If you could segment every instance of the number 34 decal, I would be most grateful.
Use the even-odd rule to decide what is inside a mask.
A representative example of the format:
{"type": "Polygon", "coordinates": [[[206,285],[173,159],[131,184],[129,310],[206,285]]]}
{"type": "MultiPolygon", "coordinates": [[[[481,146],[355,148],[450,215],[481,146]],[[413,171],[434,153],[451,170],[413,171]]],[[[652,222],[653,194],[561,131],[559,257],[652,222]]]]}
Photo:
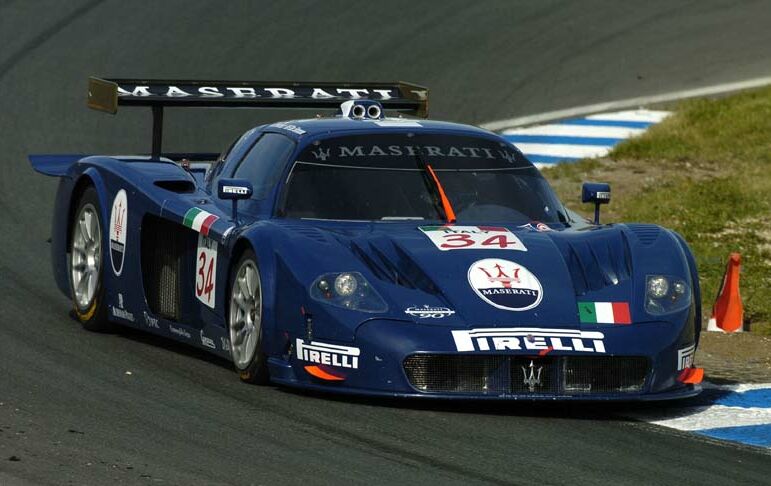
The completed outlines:
{"type": "Polygon", "coordinates": [[[196,271],[195,292],[196,298],[211,308],[215,307],[216,276],[217,258],[217,242],[201,234],[199,234],[196,256],[196,271]]]}
{"type": "Polygon", "coordinates": [[[498,249],[528,251],[519,238],[506,228],[500,227],[456,226],[425,226],[419,228],[434,244],[439,250],[446,251],[464,249],[498,249]]]}

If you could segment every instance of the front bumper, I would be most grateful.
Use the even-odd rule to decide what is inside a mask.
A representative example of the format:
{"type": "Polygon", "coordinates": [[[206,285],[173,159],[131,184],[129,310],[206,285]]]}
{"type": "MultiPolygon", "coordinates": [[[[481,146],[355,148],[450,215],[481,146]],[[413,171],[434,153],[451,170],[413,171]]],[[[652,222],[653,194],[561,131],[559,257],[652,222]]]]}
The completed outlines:
{"type": "MultiPolygon", "coordinates": [[[[307,373],[308,355],[296,352],[297,347],[305,348],[303,339],[283,358],[270,358],[271,380],[278,384],[315,390],[369,396],[432,398],[444,399],[621,401],[677,399],[698,395],[701,386],[680,383],[677,379],[679,372],[678,349],[685,347],[670,323],[654,322],[624,326],[603,326],[581,329],[585,334],[568,334],[579,330],[554,330],[562,338],[551,338],[533,328],[506,336],[504,331],[512,328],[495,328],[484,341],[475,336],[473,349],[461,344],[448,327],[372,319],[359,327],[354,344],[344,344],[349,349],[357,349],[359,353],[354,367],[337,368],[333,364],[346,363],[345,359],[326,358],[327,365],[318,364],[344,379],[326,382],[307,373]]],[[[331,349],[342,343],[328,343],[331,349]]]]}

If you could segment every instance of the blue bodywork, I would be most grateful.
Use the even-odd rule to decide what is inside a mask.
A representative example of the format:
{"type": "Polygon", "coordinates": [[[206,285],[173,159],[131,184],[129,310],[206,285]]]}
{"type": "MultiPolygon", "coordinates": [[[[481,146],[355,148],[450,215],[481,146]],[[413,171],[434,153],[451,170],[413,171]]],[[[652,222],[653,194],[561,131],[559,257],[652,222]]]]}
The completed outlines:
{"type": "MultiPolygon", "coordinates": [[[[255,251],[263,285],[263,349],[269,358],[270,380],[282,385],[368,395],[501,399],[535,399],[622,400],[678,398],[698,394],[700,386],[677,381],[682,367],[678,352],[696,345],[701,314],[699,288],[694,257],[681,237],[668,229],[646,224],[552,225],[544,232],[532,226],[506,225],[528,249],[520,253],[501,249],[440,251],[418,227],[445,223],[441,221],[322,221],[276,217],[276,208],[295,156],[314,141],[333,135],[399,132],[470,135],[503,142],[498,135],[470,126],[432,121],[381,124],[338,117],[295,121],[258,127],[241,136],[223,160],[206,169],[186,168],[170,160],[145,157],[73,156],[30,156],[33,167],[44,174],[60,177],[53,218],[51,255],[55,279],[63,294],[71,295],[68,267],[69,224],[79,192],[89,184],[98,192],[103,228],[109,225],[113,201],[121,188],[127,192],[126,246],[120,276],[105,263],[103,280],[111,321],[180,341],[231,360],[227,326],[228,284],[233,264],[247,247],[255,251]],[[537,358],[587,355],[569,339],[544,341],[558,346],[524,348],[526,338],[521,338],[521,349],[460,351],[454,332],[482,328],[564,330],[601,333],[605,357],[647,357],[649,365],[642,388],[633,392],[581,393],[520,393],[492,387],[473,393],[424,391],[412,385],[403,367],[407,357],[420,354],[521,356],[537,358]],[[143,279],[142,250],[143,227],[150,217],[174,223],[187,236],[180,273],[181,316],[175,321],[153,313],[143,279]],[[238,203],[239,224],[232,220],[232,201],[218,198],[217,180],[234,177],[236,165],[264,132],[282,133],[297,143],[275,186],[238,203]],[[471,264],[485,258],[512,259],[536,275],[543,289],[541,302],[530,310],[515,312],[494,307],[475,295],[467,277],[471,264]],[[322,274],[357,271],[372,285],[388,306],[384,312],[368,313],[329,305],[310,298],[310,287],[322,274]],[[197,234],[183,224],[190,208],[199,208],[217,217],[207,235],[218,243],[213,308],[196,299],[197,234]],[[691,306],[667,315],[651,315],[645,309],[646,277],[657,274],[678,276],[693,288],[691,306]],[[313,342],[359,350],[355,367],[332,361],[324,364],[343,379],[327,381],[308,374],[298,349],[313,342]],[[579,322],[578,302],[627,302],[632,324],[590,324],[579,322]],[[452,310],[435,319],[407,312],[411,308],[452,310]]],[[[104,248],[110,248],[109,232],[104,230],[104,248]]],[[[485,225],[484,220],[463,225],[485,225]]]]}

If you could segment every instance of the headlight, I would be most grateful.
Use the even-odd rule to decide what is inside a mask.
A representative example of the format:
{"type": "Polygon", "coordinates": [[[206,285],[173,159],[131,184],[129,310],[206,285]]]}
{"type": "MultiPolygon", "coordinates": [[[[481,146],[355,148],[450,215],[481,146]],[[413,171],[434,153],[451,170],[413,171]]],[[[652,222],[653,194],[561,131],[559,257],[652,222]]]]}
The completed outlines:
{"type": "Polygon", "coordinates": [[[318,278],[311,284],[310,295],[314,300],[338,307],[365,312],[387,312],[387,305],[378,293],[360,273],[356,272],[326,273],[318,278]]]}
{"type": "Polygon", "coordinates": [[[689,285],[681,278],[672,276],[658,275],[648,275],[646,281],[646,288],[645,307],[647,312],[653,315],[661,315],[676,312],[687,308],[691,303],[691,293],[689,285]]]}

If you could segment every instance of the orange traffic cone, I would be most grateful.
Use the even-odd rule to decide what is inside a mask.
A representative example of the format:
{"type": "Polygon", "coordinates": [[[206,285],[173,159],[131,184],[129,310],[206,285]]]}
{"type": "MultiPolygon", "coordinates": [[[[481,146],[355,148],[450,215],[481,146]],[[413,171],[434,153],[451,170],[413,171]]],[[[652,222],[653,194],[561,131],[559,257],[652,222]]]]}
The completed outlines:
{"type": "Polygon", "coordinates": [[[723,281],[713,308],[711,317],[708,323],[707,331],[719,331],[731,333],[743,331],[743,307],[739,291],[739,285],[740,263],[741,257],[739,253],[731,253],[727,266],[723,281]]]}

